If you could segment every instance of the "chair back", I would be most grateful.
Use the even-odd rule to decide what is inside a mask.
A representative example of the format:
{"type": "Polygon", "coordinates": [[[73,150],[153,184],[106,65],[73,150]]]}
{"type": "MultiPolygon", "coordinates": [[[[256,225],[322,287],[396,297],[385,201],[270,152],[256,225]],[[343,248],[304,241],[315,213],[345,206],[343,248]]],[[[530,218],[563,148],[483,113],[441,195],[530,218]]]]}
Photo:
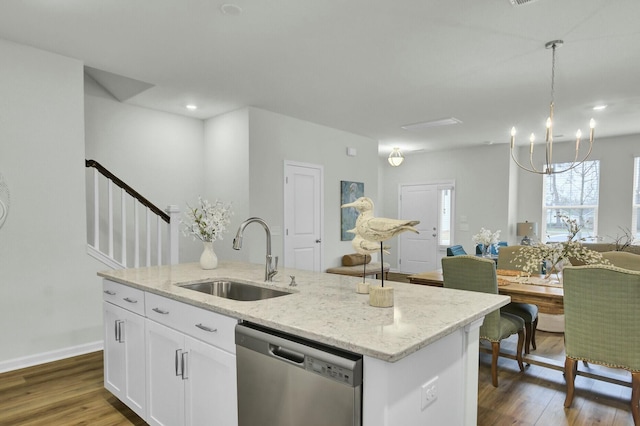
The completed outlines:
{"type": "MultiPolygon", "coordinates": [[[[498,255],[499,251],[502,247],[508,246],[508,243],[505,241],[499,241],[497,244],[491,245],[490,249],[490,253],[493,255],[498,255]]],[[[476,254],[483,254],[483,250],[484,246],[483,244],[477,244],[476,247],[476,254]]]]}
{"type": "MultiPolygon", "coordinates": [[[[497,269],[508,270],[513,270],[522,271],[522,266],[516,266],[516,264],[512,262],[514,258],[518,255],[518,251],[525,246],[519,245],[501,247],[498,254],[497,269]]],[[[539,273],[543,272],[543,262],[540,269],[539,273]]]]}
{"type": "Polygon", "coordinates": [[[640,371],[640,335],[637,328],[640,320],[640,272],[604,265],[586,265],[581,267],[568,266],[563,269],[564,305],[565,319],[565,341],[566,353],[568,357],[633,371],[640,371]]]}
{"type": "Polygon", "coordinates": [[[613,265],[620,268],[637,271],[640,271],[640,255],[635,254],[627,252],[619,251],[612,251],[608,252],[603,252],[602,257],[607,260],[613,265]]]}
{"type": "Polygon", "coordinates": [[[455,245],[453,246],[447,247],[447,256],[454,256],[465,255],[467,254],[462,245],[455,245]]]}
{"type": "MultiPolygon", "coordinates": [[[[494,294],[498,294],[498,289],[495,264],[494,260],[468,255],[461,255],[463,256],[442,257],[443,283],[444,288],[473,291],[494,294]]],[[[500,335],[500,313],[499,309],[486,315],[480,330],[480,335],[490,339],[498,339],[500,335]]]]}

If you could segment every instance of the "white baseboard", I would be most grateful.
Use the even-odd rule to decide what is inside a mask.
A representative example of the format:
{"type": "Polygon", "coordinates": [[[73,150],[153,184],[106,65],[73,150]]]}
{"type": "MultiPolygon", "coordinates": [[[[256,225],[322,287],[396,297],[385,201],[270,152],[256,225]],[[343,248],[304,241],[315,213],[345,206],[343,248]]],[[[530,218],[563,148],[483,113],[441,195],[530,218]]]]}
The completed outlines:
{"type": "Polygon", "coordinates": [[[16,370],[46,363],[98,351],[103,349],[103,340],[99,341],[62,349],[10,360],[2,362],[0,362],[0,373],[16,370]]]}

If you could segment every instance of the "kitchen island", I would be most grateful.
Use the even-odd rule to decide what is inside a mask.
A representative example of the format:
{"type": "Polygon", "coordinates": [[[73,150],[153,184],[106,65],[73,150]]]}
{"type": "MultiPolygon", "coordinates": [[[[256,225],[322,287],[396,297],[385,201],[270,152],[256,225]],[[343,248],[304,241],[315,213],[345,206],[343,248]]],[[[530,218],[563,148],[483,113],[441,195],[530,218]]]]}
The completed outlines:
{"type": "MultiPolygon", "coordinates": [[[[363,422],[364,426],[434,424],[471,425],[476,423],[477,402],[478,330],[486,314],[508,303],[510,297],[391,282],[385,284],[394,287],[394,306],[390,308],[369,307],[368,295],[356,294],[355,287],[361,278],[288,269],[281,270],[272,283],[264,283],[264,266],[239,262],[221,262],[217,270],[202,270],[197,263],[99,272],[106,280],[242,321],[247,321],[344,350],[363,355],[363,422]],[[238,301],[200,293],[179,286],[195,282],[230,279],[286,290],[293,294],[259,301],[238,301]],[[290,275],[295,275],[296,287],[289,287],[290,275]]],[[[377,280],[367,280],[378,285],[377,280]]]]}

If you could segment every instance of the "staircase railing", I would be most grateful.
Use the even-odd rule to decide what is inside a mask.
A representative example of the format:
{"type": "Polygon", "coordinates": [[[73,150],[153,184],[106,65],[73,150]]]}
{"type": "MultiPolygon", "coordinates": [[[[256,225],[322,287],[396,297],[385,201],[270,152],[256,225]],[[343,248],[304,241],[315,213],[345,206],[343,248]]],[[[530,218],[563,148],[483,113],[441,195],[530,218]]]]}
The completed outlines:
{"type": "Polygon", "coordinates": [[[170,205],[164,212],[95,160],[85,160],[85,166],[89,169],[93,169],[92,184],[87,176],[87,217],[93,217],[88,222],[88,245],[90,254],[114,268],[136,267],[178,263],[179,216],[180,212],[178,206],[170,205]],[[114,198],[114,191],[119,191],[119,197],[114,198]],[[140,218],[140,210],[143,210],[143,219],[140,218]],[[132,205],[133,214],[129,212],[132,205]],[[155,232],[152,230],[155,221],[155,232]],[[101,191],[106,185],[106,191],[101,191]],[[145,264],[140,264],[142,258],[145,264]],[[166,238],[166,244],[162,243],[166,238]]]}

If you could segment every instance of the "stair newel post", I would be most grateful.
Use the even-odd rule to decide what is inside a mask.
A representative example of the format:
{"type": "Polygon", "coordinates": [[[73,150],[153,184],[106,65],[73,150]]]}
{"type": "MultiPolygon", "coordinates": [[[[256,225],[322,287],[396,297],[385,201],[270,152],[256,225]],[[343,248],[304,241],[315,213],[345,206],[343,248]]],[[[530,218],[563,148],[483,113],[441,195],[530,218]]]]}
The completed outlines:
{"type": "Polygon", "coordinates": [[[168,252],[169,256],[168,261],[169,264],[179,264],[179,231],[180,219],[179,221],[180,211],[179,206],[175,205],[169,205],[164,211],[169,215],[170,219],[168,226],[168,246],[169,250],[168,252]]]}

